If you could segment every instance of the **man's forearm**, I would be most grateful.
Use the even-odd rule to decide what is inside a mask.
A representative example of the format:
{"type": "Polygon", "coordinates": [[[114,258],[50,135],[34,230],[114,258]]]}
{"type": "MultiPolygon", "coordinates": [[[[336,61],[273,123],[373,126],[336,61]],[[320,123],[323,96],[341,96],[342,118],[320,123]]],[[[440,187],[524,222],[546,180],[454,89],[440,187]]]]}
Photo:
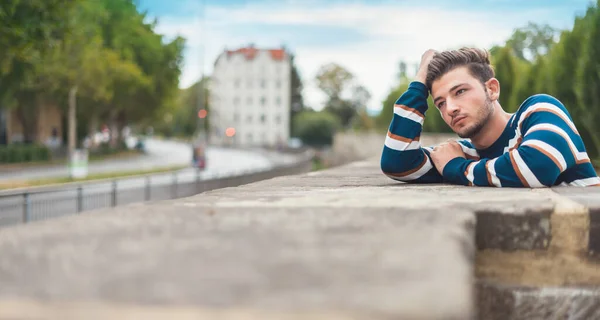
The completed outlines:
{"type": "Polygon", "coordinates": [[[381,161],[381,167],[383,172],[390,177],[402,181],[429,182],[441,182],[441,175],[434,169],[431,161],[425,151],[421,148],[420,137],[424,120],[425,114],[428,108],[427,103],[428,91],[423,83],[416,81],[410,84],[408,89],[396,102],[394,106],[394,115],[387,134],[381,161]]]}

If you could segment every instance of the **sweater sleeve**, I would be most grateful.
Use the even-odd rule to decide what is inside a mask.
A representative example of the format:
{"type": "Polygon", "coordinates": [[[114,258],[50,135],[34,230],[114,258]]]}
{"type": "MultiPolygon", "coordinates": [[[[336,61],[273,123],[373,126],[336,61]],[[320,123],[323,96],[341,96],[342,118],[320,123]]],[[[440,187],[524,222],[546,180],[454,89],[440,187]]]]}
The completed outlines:
{"type": "Polygon", "coordinates": [[[532,104],[523,111],[518,118],[516,143],[502,155],[496,158],[475,160],[460,158],[454,158],[447,164],[443,171],[444,179],[452,183],[471,186],[524,187],[533,188],[554,186],[561,173],[581,163],[590,162],[581,138],[566,109],[562,104],[544,102],[532,104]]]}
{"type": "Polygon", "coordinates": [[[433,165],[429,155],[429,149],[421,147],[420,138],[425,115],[428,108],[427,103],[428,92],[425,85],[416,81],[409,84],[407,91],[403,93],[394,105],[394,114],[386,136],[380,163],[381,169],[385,175],[395,180],[419,183],[438,183],[444,181],[442,177],[433,165]]]}

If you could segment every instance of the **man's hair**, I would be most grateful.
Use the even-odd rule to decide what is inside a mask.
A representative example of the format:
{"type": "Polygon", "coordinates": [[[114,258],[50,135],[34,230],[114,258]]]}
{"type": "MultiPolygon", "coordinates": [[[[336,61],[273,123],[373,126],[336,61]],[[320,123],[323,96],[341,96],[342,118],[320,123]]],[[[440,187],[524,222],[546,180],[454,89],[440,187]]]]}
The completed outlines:
{"type": "Polygon", "coordinates": [[[474,48],[460,48],[462,49],[439,52],[434,55],[428,67],[426,79],[426,85],[429,91],[431,92],[432,83],[440,78],[447,73],[458,67],[467,66],[469,73],[483,84],[488,80],[495,76],[493,68],[490,63],[489,53],[485,50],[474,48]]]}

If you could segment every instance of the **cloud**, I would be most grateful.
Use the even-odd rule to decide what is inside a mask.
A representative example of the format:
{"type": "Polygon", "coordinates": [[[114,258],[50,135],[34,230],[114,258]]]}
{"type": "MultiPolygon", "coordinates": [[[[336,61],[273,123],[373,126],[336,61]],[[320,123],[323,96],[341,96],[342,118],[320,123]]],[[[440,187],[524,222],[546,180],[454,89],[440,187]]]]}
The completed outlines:
{"type": "Polygon", "coordinates": [[[290,1],[283,3],[274,2],[242,5],[234,7],[208,6],[205,11],[206,22],[202,24],[199,18],[179,19],[175,17],[160,18],[157,32],[172,36],[179,34],[187,39],[185,66],[181,80],[181,87],[187,87],[200,77],[202,59],[205,73],[210,74],[214,60],[226,48],[233,48],[253,43],[258,47],[278,47],[284,43],[296,56],[296,62],[305,83],[305,101],[312,107],[320,109],[324,101],[313,80],[320,66],[330,62],[340,63],[354,74],[359,82],[371,92],[373,97],[368,106],[371,110],[381,109],[381,102],[394,84],[399,61],[403,60],[412,65],[420,60],[421,53],[430,48],[441,50],[467,45],[487,48],[504,42],[516,27],[524,26],[534,16],[536,21],[557,24],[562,27],[569,24],[573,18],[562,14],[562,20],[552,19],[557,15],[551,8],[529,9],[525,11],[490,10],[466,11],[463,6],[459,9],[449,9],[434,5],[422,6],[390,4],[370,5],[357,3],[349,5],[333,4],[316,6],[306,2],[290,1]],[[327,34],[327,45],[313,39],[323,37],[327,34]]]}

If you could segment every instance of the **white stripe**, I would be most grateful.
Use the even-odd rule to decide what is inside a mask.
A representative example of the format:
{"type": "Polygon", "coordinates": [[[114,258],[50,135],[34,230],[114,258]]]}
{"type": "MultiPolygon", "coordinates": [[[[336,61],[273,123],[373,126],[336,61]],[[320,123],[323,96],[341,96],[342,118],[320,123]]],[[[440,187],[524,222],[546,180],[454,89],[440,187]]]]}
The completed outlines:
{"type": "Polygon", "coordinates": [[[564,130],[557,126],[552,124],[543,123],[535,125],[529,129],[525,135],[526,136],[531,133],[537,131],[542,130],[553,131],[557,133],[563,137],[570,147],[571,151],[575,150],[575,157],[577,161],[590,160],[586,152],[579,152],[569,136],[564,130]]]}
{"type": "Polygon", "coordinates": [[[520,127],[522,122],[524,121],[527,116],[534,112],[538,111],[543,108],[546,109],[550,109],[555,112],[559,114],[564,121],[573,129],[575,133],[578,133],[574,124],[564,112],[564,111],[555,105],[550,103],[545,102],[541,102],[535,104],[531,106],[521,115],[519,119],[518,126],[520,127]]]}
{"type": "Polygon", "coordinates": [[[478,162],[474,162],[468,165],[467,170],[467,175],[466,177],[468,181],[474,185],[474,169],[476,165],[480,163],[480,161],[476,161],[478,162]]]}
{"type": "Polygon", "coordinates": [[[492,184],[496,187],[502,187],[501,183],[498,177],[497,176],[495,168],[495,164],[498,159],[499,158],[494,158],[494,159],[489,161],[488,163],[488,167],[490,175],[492,180],[492,184]]]}
{"type": "Polygon", "coordinates": [[[423,125],[424,119],[424,118],[414,112],[408,111],[398,106],[394,106],[394,113],[404,118],[409,119],[422,125],[423,125]]]}
{"type": "Polygon", "coordinates": [[[538,181],[536,177],[531,171],[525,162],[521,157],[518,151],[516,149],[511,152],[513,152],[513,156],[517,166],[522,175],[528,183],[529,187],[533,188],[540,187],[544,187],[544,185],[538,181]]]}
{"type": "Polygon", "coordinates": [[[569,185],[574,186],[586,187],[589,186],[593,185],[600,184],[600,178],[598,177],[593,177],[591,178],[587,178],[583,179],[575,180],[569,183],[569,185]]]}
{"type": "Polygon", "coordinates": [[[464,153],[475,157],[480,158],[480,157],[476,149],[470,148],[466,146],[459,142],[459,144],[461,147],[464,153]]]}
{"type": "Polygon", "coordinates": [[[386,136],[385,142],[385,146],[392,149],[399,151],[412,150],[419,149],[421,145],[419,141],[413,141],[409,143],[394,139],[388,136],[386,136]]]}
{"type": "Polygon", "coordinates": [[[521,133],[520,129],[517,125],[515,132],[515,134],[513,138],[509,140],[508,144],[504,149],[504,153],[508,152],[513,148],[514,148],[522,134],[521,133]]]}
{"type": "Polygon", "coordinates": [[[557,159],[560,164],[561,167],[559,168],[561,173],[567,169],[567,166],[566,161],[563,156],[557,149],[543,141],[535,139],[531,139],[533,140],[528,140],[522,144],[522,146],[531,145],[536,146],[548,152],[557,159]]]}
{"type": "Polygon", "coordinates": [[[419,178],[425,174],[430,170],[434,167],[433,166],[430,161],[428,156],[424,155],[426,159],[426,163],[420,169],[413,173],[403,177],[397,177],[389,175],[388,176],[393,179],[401,181],[411,181],[419,178]]]}

